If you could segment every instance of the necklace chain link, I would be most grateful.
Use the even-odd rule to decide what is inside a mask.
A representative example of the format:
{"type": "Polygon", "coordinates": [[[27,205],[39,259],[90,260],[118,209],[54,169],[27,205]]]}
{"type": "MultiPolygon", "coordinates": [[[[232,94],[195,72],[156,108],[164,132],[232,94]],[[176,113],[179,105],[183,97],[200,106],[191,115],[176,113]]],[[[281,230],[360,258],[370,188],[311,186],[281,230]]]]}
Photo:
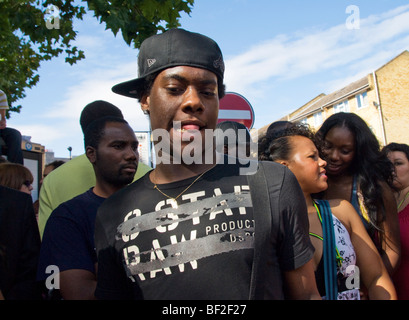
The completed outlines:
{"type": "MultiPolygon", "coordinates": [[[[185,193],[189,188],[193,186],[193,184],[197,182],[204,174],[213,168],[212,166],[211,168],[210,168],[202,173],[187,187],[179,194],[175,197],[172,197],[168,195],[158,188],[157,184],[155,182],[154,185],[154,189],[155,189],[161,193],[163,195],[170,199],[174,200],[174,201],[177,207],[177,199],[185,193]]],[[[155,172],[155,176],[156,178],[156,174],[155,172]]]]}
{"type": "Polygon", "coordinates": [[[400,202],[398,205],[397,209],[399,210],[402,205],[408,197],[409,195],[409,191],[408,191],[405,196],[400,202]]]}

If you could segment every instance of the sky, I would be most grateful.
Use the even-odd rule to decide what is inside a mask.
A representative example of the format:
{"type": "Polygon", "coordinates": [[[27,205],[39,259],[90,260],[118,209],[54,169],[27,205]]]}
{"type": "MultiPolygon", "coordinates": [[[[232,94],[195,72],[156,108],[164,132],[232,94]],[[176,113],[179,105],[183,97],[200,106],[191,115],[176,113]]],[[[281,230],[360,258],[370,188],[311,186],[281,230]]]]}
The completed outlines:
{"type": "MultiPolygon", "coordinates": [[[[407,0],[331,0],[285,0],[196,0],[190,15],[183,13],[180,22],[182,28],[209,36],[217,42],[222,50],[226,66],[225,81],[227,91],[239,93],[249,101],[253,108],[255,116],[254,128],[260,128],[292,112],[322,93],[328,94],[374,71],[404,51],[409,49],[409,5],[407,0]]],[[[137,50],[127,45],[120,34],[116,37],[93,17],[93,12],[88,12],[83,21],[77,21],[74,28],[78,34],[74,45],[85,51],[86,58],[71,67],[62,56],[43,63],[39,69],[40,81],[34,88],[26,90],[26,97],[16,103],[23,105],[20,114],[12,113],[7,126],[16,128],[25,136],[31,136],[31,142],[43,145],[57,157],[69,157],[68,147],[72,147],[72,157],[84,153],[83,136],[79,123],[80,113],[87,104],[96,100],[106,100],[118,106],[131,126],[136,131],[149,131],[149,120],[142,112],[136,100],[112,93],[111,86],[137,77],[137,50]]]]}

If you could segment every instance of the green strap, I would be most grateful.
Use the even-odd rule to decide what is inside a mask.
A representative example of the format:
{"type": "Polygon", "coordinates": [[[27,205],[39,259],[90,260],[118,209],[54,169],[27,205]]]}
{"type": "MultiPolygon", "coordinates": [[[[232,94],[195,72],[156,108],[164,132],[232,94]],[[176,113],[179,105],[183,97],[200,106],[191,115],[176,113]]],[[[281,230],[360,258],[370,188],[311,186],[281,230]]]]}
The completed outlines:
{"type": "Polygon", "coordinates": [[[338,291],[337,278],[337,260],[334,256],[334,252],[336,252],[335,239],[331,209],[327,200],[315,200],[319,208],[319,211],[321,214],[322,219],[323,235],[324,240],[323,245],[324,273],[325,284],[326,292],[326,296],[328,300],[337,300],[338,291]]]}
{"type": "Polygon", "coordinates": [[[310,235],[319,239],[323,241],[324,240],[323,237],[322,237],[317,234],[310,232],[309,233],[310,235]]]}

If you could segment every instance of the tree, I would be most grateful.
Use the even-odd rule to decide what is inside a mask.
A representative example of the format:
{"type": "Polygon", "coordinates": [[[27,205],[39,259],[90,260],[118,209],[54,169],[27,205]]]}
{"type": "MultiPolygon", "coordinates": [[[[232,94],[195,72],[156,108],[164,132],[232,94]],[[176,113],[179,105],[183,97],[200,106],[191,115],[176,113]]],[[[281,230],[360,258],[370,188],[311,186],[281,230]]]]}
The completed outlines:
{"type": "Polygon", "coordinates": [[[79,0],[43,0],[0,0],[0,87],[7,95],[10,107],[6,117],[10,117],[10,112],[20,112],[21,105],[14,105],[18,100],[25,97],[25,89],[31,88],[37,84],[40,78],[37,70],[41,63],[63,54],[66,62],[72,65],[78,61],[85,58],[84,52],[72,44],[77,34],[73,27],[74,19],[82,19],[87,12],[93,11],[95,17],[116,35],[120,31],[125,42],[130,46],[138,49],[145,38],[162,31],[179,26],[180,12],[190,13],[195,0],[83,0],[80,4],[79,0]]]}

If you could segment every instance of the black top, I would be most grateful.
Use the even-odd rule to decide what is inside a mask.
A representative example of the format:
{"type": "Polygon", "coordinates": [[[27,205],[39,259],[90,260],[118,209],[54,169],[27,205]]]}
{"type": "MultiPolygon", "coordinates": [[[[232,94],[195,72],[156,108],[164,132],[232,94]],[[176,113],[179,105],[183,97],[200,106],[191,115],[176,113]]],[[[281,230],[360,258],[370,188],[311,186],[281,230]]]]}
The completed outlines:
{"type": "MultiPolygon", "coordinates": [[[[248,299],[254,247],[254,225],[252,201],[246,176],[239,174],[239,165],[219,164],[194,183],[178,200],[178,208],[172,207],[172,201],[156,190],[147,175],[107,199],[98,211],[95,229],[95,241],[98,257],[98,281],[96,296],[100,299],[199,299],[203,300],[220,299],[232,299],[239,300],[248,299]]],[[[313,249],[308,236],[308,220],[304,198],[297,181],[293,175],[287,170],[280,189],[275,192],[280,192],[280,212],[269,213],[279,215],[274,221],[279,221],[279,231],[276,239],[272,239],[273,247],[269,258],[275,284],[273,289],[276,297],[283,298],[281,271],[297,269],[312,258],[313,249]]],[[[176,197],[198,177],[158,186],[167,195],[176,197]]],[[[270,168],[284,168],[280,164],[270,163],[270,168]]]]}

